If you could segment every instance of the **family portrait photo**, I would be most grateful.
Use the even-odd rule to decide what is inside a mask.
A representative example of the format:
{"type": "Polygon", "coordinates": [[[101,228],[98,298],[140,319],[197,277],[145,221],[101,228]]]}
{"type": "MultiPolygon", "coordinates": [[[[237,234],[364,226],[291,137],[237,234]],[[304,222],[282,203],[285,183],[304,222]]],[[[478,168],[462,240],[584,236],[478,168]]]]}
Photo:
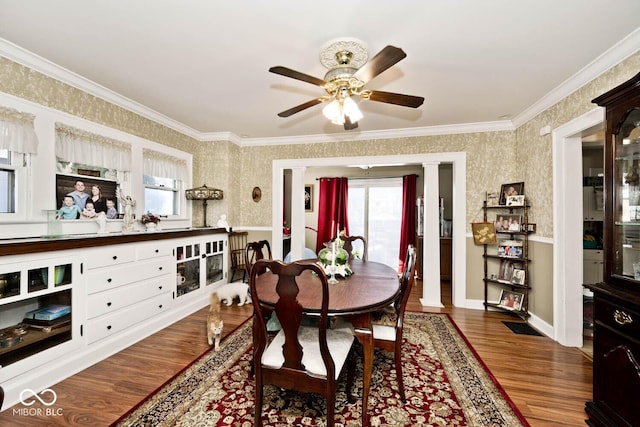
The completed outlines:
{"type": "Polygon", "coordinates": [[[524,182],[520,182],[516,183],[504,184],[501,187],[499,205],[503,206],[506,205],[508,197],[513,196],[524,195],[524,182]]]}
{"type": "Polygon", "coordinates": [[[524,298],[524,294],[506,290],[502,290],[499,300],[498,306],[511,310],[517,311],[521,311],[524,298]]]}
{"type": "Polygon", "coordinates": [[[116,190],[117,186],[116,182],[92,177],[64,175],[58,174],[56,177],[56,200],[57,218],[62,220],[89,219],[95,220],[101,212],[105,213],[106,219],[117,219],[118,217],[116,190]]]}

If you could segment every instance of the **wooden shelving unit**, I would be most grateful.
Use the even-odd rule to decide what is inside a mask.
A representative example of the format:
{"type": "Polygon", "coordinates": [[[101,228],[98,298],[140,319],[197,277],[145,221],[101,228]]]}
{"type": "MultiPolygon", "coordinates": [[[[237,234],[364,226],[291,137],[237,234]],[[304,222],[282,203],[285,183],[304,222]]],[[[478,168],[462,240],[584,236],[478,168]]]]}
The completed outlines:
{"type": "Polygon", "coordinates": [[[488,206],[486,199],[483,204],[483,218],[485,222],[491,221],[495,223],[495,218],[489,218],[488,212],[495,212],[496,216],[505,215],[520,215],[521,219],[518,231],[514,230],[502,230],[496,229],[498,244],[505,240],[516,242],[519,249],[518,256],[509,256],[499,253],[498,248],[494,253],[492,244],[483,244],[484,275],[484,301],[485,311],[490,308],[510,313],[525,320],[530,316],[528,309],[529,290],[531,289],[529,273],[529,247],[528,242],[530,231],[526,231],[528,227],[528,212],[529,206],[525,199],[524,206],[488,206]],[[518,307],[512,308],[500,300],[496,302],[489,301],[489,291],[490,287],[500,287],[506,297],[522,295],[522,300],[517,303],[518,307]],[[523,271],[517,277],[519,281],[515,281],[513,273],[515,269],[523,271]]]}

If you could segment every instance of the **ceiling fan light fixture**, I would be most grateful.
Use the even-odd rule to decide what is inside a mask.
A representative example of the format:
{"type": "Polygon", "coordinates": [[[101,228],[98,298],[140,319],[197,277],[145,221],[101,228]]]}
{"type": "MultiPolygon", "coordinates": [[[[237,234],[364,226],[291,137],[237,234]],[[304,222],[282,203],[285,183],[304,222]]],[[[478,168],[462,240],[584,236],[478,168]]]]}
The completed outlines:
{"type": "Polygon", "coordinates": [[[346,97],[343,102],[343,110],[345,115],[348,116],[351,122],[355,123],[362,119],[363,115],[358,106],[356,102],[350,97],[346,97]]]}
{"type": "Polygon", "coordinates": [[[336,99],[333,100],[322,109],[324,116],[334,124],[340,125],[344,125],[344,115],[342,106],[340,102],[336,99]]]}

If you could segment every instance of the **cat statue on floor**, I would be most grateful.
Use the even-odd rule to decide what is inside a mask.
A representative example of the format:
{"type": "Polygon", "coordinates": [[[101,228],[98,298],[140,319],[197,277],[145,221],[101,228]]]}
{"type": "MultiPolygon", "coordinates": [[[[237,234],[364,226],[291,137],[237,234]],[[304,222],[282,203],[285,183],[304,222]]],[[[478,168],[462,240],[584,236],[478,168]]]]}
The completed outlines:
{"type": "Polygon", "coordinates": [[[238,296],[239,300],[238,306],[242,306],[246,303],[251,303],[251,299],[248,292],[249,288],[249,284],[242,282],[235,282],[220,286],[216,290],[221,302],[224,301],[226,302],[226,306],[231,306],[234,300],[238,296]]]}
{"type": "Polygon", "coordinates": [[[211,294],[209,312],[207,316],[207,337],[209,345],[214,345],[214,350],[218,352],[223,330],[224,324],[220,314],[221,302],[218,294],[215,292],[211,294]]]}

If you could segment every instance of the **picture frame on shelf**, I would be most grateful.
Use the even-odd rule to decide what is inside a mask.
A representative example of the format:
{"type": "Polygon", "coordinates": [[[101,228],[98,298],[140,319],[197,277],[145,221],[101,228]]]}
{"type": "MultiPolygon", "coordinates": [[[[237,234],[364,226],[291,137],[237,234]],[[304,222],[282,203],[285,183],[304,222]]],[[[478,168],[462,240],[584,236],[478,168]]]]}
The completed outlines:
{"type": "Polygon", "coordinates": [[[497,277],[497,281],[503,283],[512,283],[513,273],[515,269],[522,269],[522,263],[512,260],[502,259],[500,263],[499,271],[497,277]]]}
{"type": "Polygon", "coordinates": [[[524,195],[524,182],[518,182],[514,183],[504,184],[501,187],[499,205],[506,206],[507,197],[512,196],[520,195],[524,195]]]}
{"type": "Polygon", "coordinates": [[[525,205],[525,196],[523,195],[516,195],[514,196],[508,196],[506,199],[506,206],[511,207],[521,207],[525,205]]]}
{"type": "Polygon", "coordinates": [[[505,258],[510,258],[521,259],[524,257],[523,244],[523,240],[500,240],[498,243],[498,256],[505,258]]]}
{"type": "Polygon", "coordinates": [[[498,191],[487,191],[486,196],[486,205],[490,207],[492,207],[499,206],[500,194],[498,191]]]}
{"type": "Polygon", "coordinates": [[[498,304],[499,307],[509,310],[516,311],[521,311],[525,295],[522,293],[515,292],[503,289],[501,292],[498,304]]]}
{"type": "Polygon", "coordinates": [[[514,284],[519,285],[524,285],[525,283],[525,270],[521,268],[514,268],[512,274],[511,282],[514,284]]]}
{"type": "Polygon", "coordinates": [[[495,225],[493,222],[479,222],[475,223],[471,223],[474,244],[478,245],[491,244],[497,244],[497,238],[496,234],[495,225]]]}
{"type": "Polygon", "coordinates": [[[521,226],[522,220],[522,216],[519,214],[496,214],[495,225],[496,232],[519,232],[522,230],[521,226]]]}

